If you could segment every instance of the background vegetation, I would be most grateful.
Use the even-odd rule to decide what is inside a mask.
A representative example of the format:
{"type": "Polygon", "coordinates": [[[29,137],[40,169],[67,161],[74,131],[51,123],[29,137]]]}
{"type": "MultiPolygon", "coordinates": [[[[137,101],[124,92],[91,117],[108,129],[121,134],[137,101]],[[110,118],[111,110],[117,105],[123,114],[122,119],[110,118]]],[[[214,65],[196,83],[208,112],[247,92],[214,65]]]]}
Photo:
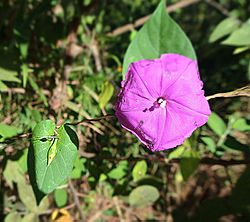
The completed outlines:
{"type": "MultiPolygon", "coordinates": [[[[127,47],[135,36],[138,29],[136,25],[130,25],[128,29],[122,26],[152,13],[158,4],[159,0],[122,0],[118,1],[106,0],[2,0],[0,4],[0,89],[1,93],[0,108],[0,172],[1,187],[0,194],[0,218],[5,218],[5,222],[16,221],[57,221],[59,217],[65,221],[80,220],[85,221],[129,221],[133,220],[202,221],[250,221],[250,159],[249,154],[250,108],[249,97],[217,98],[209,101],[213,113],[207,125],[198,130],[182,146],[168,151],[152,153],[148,150],[130,133],[122,129],[115,118],[104,119],[97,122],[86,122],[76,127],[79,143],[78,157],[75,163],[70,179],[42,200],[38,206],[28,176],[27,156],[30,143],[29,134],[38,122],[44,119],[52,119],[58,126],[65,121],[74,122],[114,113],[114,106],[122,77],[122,63],[127,47]]],[[[191,40],[195,48],[206,95],[234,90],[247,85],[250,78],[250,27],[249,16],[250,6],[248,0],[191,0],[175,1],[166,1],[172,8],[171,16],[183,29],[191,40]]]]}

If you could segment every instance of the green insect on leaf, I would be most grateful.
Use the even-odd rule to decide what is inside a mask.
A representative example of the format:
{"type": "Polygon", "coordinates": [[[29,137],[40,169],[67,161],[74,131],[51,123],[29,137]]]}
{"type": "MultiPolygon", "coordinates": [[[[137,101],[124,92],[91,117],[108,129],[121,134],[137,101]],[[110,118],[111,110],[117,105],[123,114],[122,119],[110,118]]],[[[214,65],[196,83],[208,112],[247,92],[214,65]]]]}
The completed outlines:
{"type": "Polygon", "coordinates": [[[36,125],[32,133],[32,146],[34,151],[33,155],[30,148],[30,161],[34,161],[35,171],[35,176],[38,189],[44,193],[50,193],[64,182],[71,174],[77,154],[78,140],[77,136],[75,132],[69,125],[65,124],[61,125],[58,129],[55,124],[55,123],[50,120],[43,120],[36,125]]]}
{"type": "Polygon", "coordinates": [[[49,148],[47,160],[47,165],[49,166],[55,157],[57,153],[57,142],[58,138],[53,138],[53,140],[52,140],[50,148],[49,148]]]}
{"type": "MultiPolygon", "coordinates": [[[[50,148],[48,148],[47,157],[47,166],[49,166],[55,157],[57,153],[57,143],[58,137],[57,135],[47,135],[49,136],[45,136],[34,138],[31,140],[34,142],[41,143],[45,143],[49,142],[51,143],[46,145],[50,148]]],[[[54,133],[56,134],[56,132],[54,133]]]]}

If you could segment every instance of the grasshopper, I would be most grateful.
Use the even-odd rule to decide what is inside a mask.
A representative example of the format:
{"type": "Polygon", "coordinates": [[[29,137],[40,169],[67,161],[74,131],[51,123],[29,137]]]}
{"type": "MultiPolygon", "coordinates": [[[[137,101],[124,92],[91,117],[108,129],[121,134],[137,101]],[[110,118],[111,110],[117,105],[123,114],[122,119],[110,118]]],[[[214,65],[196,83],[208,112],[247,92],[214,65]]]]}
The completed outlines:
{"type": "Polygon", "coordinates": [[[51,141],[47,154],[47,166],[49,166],[55,157],[57,153],[57,140],[59,139],[56,132],[55,133],[54,135],[44,136],[37,138],[32,139],[35,140],[39,140],[41,142],[47,142],[48,140],[51,141]]]}

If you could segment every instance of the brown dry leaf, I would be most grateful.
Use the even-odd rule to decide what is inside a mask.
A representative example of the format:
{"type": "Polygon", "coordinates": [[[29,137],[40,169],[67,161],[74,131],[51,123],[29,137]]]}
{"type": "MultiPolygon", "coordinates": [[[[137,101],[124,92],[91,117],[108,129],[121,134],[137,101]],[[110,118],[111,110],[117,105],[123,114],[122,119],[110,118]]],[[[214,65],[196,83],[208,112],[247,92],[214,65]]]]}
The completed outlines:
{"type": "Polygon", "coordinates": [[[73,222],[72,218],[67,210],[63,209],[57,209],[53,211],[51,215],[51,221],[54,222],[73,222]]]}

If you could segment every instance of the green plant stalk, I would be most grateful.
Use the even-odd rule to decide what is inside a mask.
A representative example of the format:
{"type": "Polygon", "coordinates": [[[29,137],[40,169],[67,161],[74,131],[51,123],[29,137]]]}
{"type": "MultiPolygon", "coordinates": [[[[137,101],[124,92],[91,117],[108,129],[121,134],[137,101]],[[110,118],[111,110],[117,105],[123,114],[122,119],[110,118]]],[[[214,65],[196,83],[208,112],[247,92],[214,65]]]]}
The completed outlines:
{"type": "Polygon", "coordinates": [[[220,137],[216,145],[217,147],[221,147],[224,143],[227,137],[230,133],[232,128],[232,126],[234,122],[235,121],[229,121],[226,129],[222,136],[220,137]]]}

